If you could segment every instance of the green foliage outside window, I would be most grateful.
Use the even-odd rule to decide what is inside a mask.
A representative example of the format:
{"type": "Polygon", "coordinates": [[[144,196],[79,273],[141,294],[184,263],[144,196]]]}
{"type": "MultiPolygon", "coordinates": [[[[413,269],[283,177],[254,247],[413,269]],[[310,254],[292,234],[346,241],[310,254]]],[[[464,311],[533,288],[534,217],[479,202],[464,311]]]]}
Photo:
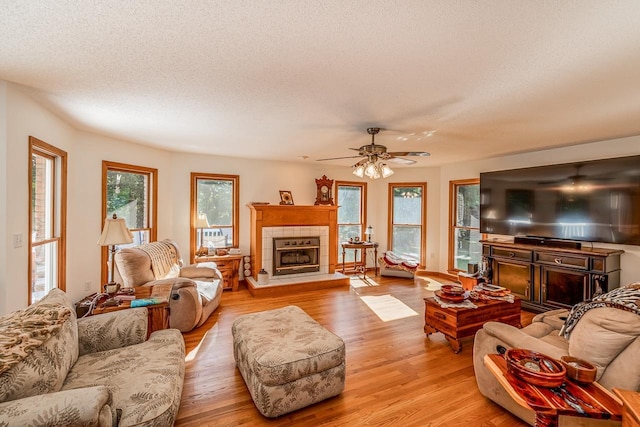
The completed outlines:
{"type": "Polygon", "coordinates": [[[231,226],[233,217],[233,184],[231,181],[219,180],[211,180],[199,179],[197,185],[197,205],[198,213],[205,213],[210,226],[231,226]]]}
{"type": "Polygon", "coordinates": [[[404,256],[409,256],[419,261],[421,258],[421,245],[423,192],[421,187],[394,187],[392,192],[393,196],[393,214],[392,243],[393,251],[404,256]]]}
{"type": "Polygon", "coordinates": [[[480,197],[479,184],[466,184],[462,185],[456,185],[456,205],[454,235],[454,268],[459,270],[466,271],[469,263],[474,263],[479,264],[481,260],[481,251],[479,225],[479,199],[480,197]]]}
{"type": "Polygon", "coordinates": [[[148,175],[139,173],[110,170],[107,173],[106,200],[108,217],[115,213],[118,217],[125,218],[127,225],[130,229],[141,229],[148,228],[147,206],[148,202],[147,196],[148,190],[148,175]]]}
{"type": "MultiPolygon", "coordinates": [[[[338,186],[338,201],[339,207],[337,216],[338,220],[338,238],[340,243],[348,241],[351,238],[357,237],[362,238],[363,234],[362,213],[362,187],[358,186],[338,186]]],[[[344,263],[352,262],[355,260],[354,251],[350,250],[345,253],[344,263]]],[[[339,260],[342,262],[342,253],[340,248],[339,260]]]]}
{"type": "Polygon", "coordinates": [[[211,179],[197,178],[197,203],[196,210],[198,215],[205,214],[209,228],[200,228],[198,246],[203,245],[214,247],[228,247],[237,244],[234,240],[234,231],[233,227],[234,215],[234,181],[222,179],[211,179]]]}

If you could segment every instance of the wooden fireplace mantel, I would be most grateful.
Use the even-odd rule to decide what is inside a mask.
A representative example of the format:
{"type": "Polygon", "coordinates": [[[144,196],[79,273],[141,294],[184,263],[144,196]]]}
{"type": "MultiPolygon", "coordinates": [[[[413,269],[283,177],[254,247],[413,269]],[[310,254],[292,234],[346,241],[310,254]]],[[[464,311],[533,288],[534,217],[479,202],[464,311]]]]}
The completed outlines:
{"type": "MultiPolygon", "coordinates": [[[[337,212],[338,206],[330,205],[247,205],[251,211],[251,234],[250,249],[252,272],[252,277],[257,280],[257,274],[262,267],[262,228],[267,227],[308,226],[329,226],[328,248],[337,248],[337,212]]],[[[337,261],[337,250],[329,250],[328,273],[334,273],[337,261]]]]}

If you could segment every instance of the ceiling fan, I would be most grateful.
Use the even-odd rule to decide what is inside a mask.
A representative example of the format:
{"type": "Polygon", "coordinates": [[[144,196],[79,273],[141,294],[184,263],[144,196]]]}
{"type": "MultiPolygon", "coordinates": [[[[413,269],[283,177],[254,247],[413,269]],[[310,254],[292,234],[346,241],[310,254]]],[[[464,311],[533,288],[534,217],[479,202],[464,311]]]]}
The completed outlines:
{"type": "Polygon", "coordinates": [[[383,129],[376,127],[371,127],[366,130],[371,136],[371,144],[364,145],[358,148],[348,148],[351,150],[358,151],[358,155],[319,159],[316,161],[321,161],[343,159],[350,158],[365,157],[365,158],[353,166],[356,167],[369,163],[375,163],[379,160],[409,165],[417,163],[415,160],[407,159],[398,156],[429,156],[431,153],[418,151],[388,152],[387,147],[379,144],[375,144],[375,136],[383,129]]]}

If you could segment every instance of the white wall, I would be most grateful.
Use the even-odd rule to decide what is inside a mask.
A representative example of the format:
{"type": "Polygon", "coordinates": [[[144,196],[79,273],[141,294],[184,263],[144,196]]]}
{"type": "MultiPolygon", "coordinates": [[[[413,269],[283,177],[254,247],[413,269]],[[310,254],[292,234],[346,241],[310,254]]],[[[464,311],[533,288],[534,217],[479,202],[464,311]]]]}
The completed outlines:
{"type": "MultiPolygon", "coordinates": [[[[590,143],[577,146],[546,150],[529,153],[468,162],[463,165],[457,164],[448,165],[441,168],[441,205],[440,214],[443,219],[439,224],[440,244],[440,250],[444,255],[447,250],[447,234],[448,224],[446,220],[448,213],[448,181],[471,178],[477,178],[481,172],[545,165],[578,161],[584,161],[640,154],[640,135],[612,140],[590,143]]],[[[626,252],[621,256],[621,284],[626,284],[640,280],[640,246],[602,244],[596,243],[597,247],[622,249],[626,252]]],[[[447,271],[447,257],[441,257],[438,271],[447,271]]]]}
{"type": "Polygon", "coordinates": [[[181,248],[186,248],[182,258],[188,259],[190,213],[190,172],[230,174],[240,176],[239,214],[240,234],[239,239],[242,252],[248,254],[250,242],[250,211],[247,205],[251,202],[267,202],[278,205],[280,201],[279,190],[290,190],[293,196],[294,205],[314,205],[316,194],[315,179],[325,174],[332,180],[352,180],[353,176],[349,168],[337,167],[327,167],[327,165],[311,161],[303,163],[275,162],[267,162],[260,160],[175,153],[172,157],[173,173],[173,220],[172,236],[181,248]]]}
{"type": "MultiPolygon", "coordinates": [[[[280,200],[279,190],[291,190],[295,205],[313,205],[316,197],[316,188],[315,179],[325,175],[334,180],[345,181],[360,181],[352,173],[352,168],[331,166],[313,161],[303,163],[271,162],[249,159],[173,153],[172,160],[173,227],[171,235],[165,237],[172,237],[184,251],[183,258],[188,259],[190,212],[190,172],[230,174],[240,175],[240,194],[239,198],[240,228],[239,246],[243,253],[249,254],[250,236],[250,211],[246,204],[257,201],[278,204],[280,200]]],[[[427,232],[427,267],[436,270],[439,264],[439,194],[439,168],[406,168],[397,170],[391,178],[384,180],[368,180],[367,221],[374,229],[374,240],[380,243],[379,252],[386,250],[388,184],[395,182],[427,182],[427,229],[437,231],[432,233],[427,232]]]]}
{"type": "MultiPolygon", "coordinates": [[[[174,238],[184,250],[183,258],[188,259],[189,233],[190,172],[204,172],[240,175],[240,250],[249,253],[249,201],[265,201],[276,205],[280,200],[278,190],[291,190],[296,205],[313,205],[316,193],[315,179],[325,174],[332,180],[359,181],[351,173],[351,168],[330,166],[312,160],[302,163],[273,162],[195,154],[173,153],[73,129],[63,120],[32,100],[21,86],[0,81],[0,169],[5,171],[0,177],[0,238],[0,315],[27,305],[27,245],[16,249],[12,247],[12,234],[22,233],[26,242],[28,227],[28,195],[25,190],[28,184],[28,136],[32,135],[67,152],[69,156],[67,239],[67,291],[72,299],[77,300],[85,296],[84,283],[91,280],[94,292],[100,288],[100,249],[96,244],[102,227],[101,208],[101,165],[104,160],[157,168],[159,180],[158,223],[158,239],[174,238]]],[[[640,136],[564,148],[449,165],[439,168],[397,168],[390,179],[368,181],[368,224],[374,228],[374,239],[380,243],[380,251],[386,250],[388,184],[402,182],[427,182],[427,270],[443,272],[447,270],[448,190],[449,180],[474,178],[484,171],[635,154],[640,154],[640,136]]],[[[617,246],[625,250],[622,260],[622,284],[640,279],[640,246],[617,246]]]]}
{"type": "MultiPolygon", "coordinates": [[[[0,185],[3,189],[0,211],[4,220],[0,229],[3,243],[0,261],[4,266],[0,271],[0,315],[26,306],[28,299],[27,272],[28,258],[28,192],[28,137],[34,136],[67,152],[68,156],[67,246],[67,292],[73,300],[78,300],[88,293],[83,289],[85,281],[92,281],[92,292],[98,291],[100,284],[100,248],[96,244],[102,228],[101,209],[101,175],[102,159],[159,168],[159,188],[171,188],[171,153],[136,144],[120,141],[73,129],[63,120],[35,102],[21,86],[0,81],[1,85],[0,99],[6,99],[6,112],[0,115],[0,120],[6,120],[6,150],[1,151],[0,165],[4,166],[0,185]],[[25,243],[21,248],[12,248],[12,235],[21,232],[25,243]]],[[[159,197],[159,208],[158,223],[159,237],[171,235],[171,197],[159,197]]],[[[0,150],[2,147],[2,136],[0,136],[0,150]]]]}
{"type": "Polygon", "coordinates": [[[369,201],[368,220],[374,228],[374,239],[380,243],[379,251],[387,250],[388,219],[387,221],[388,211],[389,184],[396,183],[426,183],[426,200],[427,204],[426,221],[426,249],[425,268],[429,271],[438,271],[441,257],[447,258],[447,254],[440,252],[441,237],[439,231],[439,224],[441,219],[440,198],[442,191],[440,173],[440,168],[419,168],[409,167],[407,168],[394,168],[394,173],[390,178],[373,181],[369,181],[369,201]]]}
{"type": "MultiPolygon", "coordinates": [[[[7,259],[7,253],[11,240],[8,236],[7,231],[7,196],[7,183],[8,175],[5,173],[0,173],[0,268],[0,314],[4,313],[4,309],[7,299],[6,293],[7,287],[6,283],[7,259]]],[[[7,85],[5,81],[0,81],[0,171],[7,171],[7,125],[6,118],[7,104],[6,99],[7,85]]]]}
{"type": "Polygon", "coordinates": [[[93,293],[100,289],[100,248],[97,244],[103,225],[104,220],[101,216],[102,200],[102,161],[104,160],[158,169],[158,186],[161,191],[158,198],[158,238],[171,237],[171,231],[173,202],[170,193],[173,177],[171,162],[172,153],[140,145],[112,139],[89,133],[79,131],[76,136],[73,155],[69,155],[69,182],[67,234],[68,241],[67,250],[67,292],[75,301],[87,295],[84,289],[85,282],[90,281],[93,293]]]}
{"type": "MultiPolygon", "coordinates": [[[[59,148],[72,155],[72,142],[76,133],[71,127],[32,100],[20,86],[8,83],[6,87],[6,123],[7,137],[4,175],[7,183],[4,195],[6,205],[4,218],[6,222],[6,238],[4,242],[6,250],[6,268],[0,273],[3,277],[4,298],[0,310],[9,311],[26,306],[28,299],[27,272],[28,262],[28,194],[27,189],[29,184],[28,167],[29,136],[33,136],[59,148]],[[22,233],[24,245],[19,248],[13,248],[12,235],[22,233]]],[[[70,176],[74,176],[74,170],[70,168],[70,176]]]]}

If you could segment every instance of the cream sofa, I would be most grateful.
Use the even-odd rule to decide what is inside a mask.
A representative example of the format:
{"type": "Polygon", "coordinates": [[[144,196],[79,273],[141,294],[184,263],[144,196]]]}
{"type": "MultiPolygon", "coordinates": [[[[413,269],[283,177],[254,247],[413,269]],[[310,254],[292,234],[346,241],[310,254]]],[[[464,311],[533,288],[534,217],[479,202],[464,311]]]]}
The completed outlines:
{"type": "Polygon", "coordinates": [[[73,305],[62,290],[53,289],[41,300],[25,309],[0,317],[0,426],[172,426],[179,408],[185,372],[185,346],[181,333],[174,329],[155,331],[147,340],[147,310],[143,308],[129,309],[77,319],[73,305]]]}
{"type": "MultiPolygon", "coordinates": [[[[143,286],[152,288],[156,285],[172,284],[169,321],[170,326],[183,332],[187,332],[203,324],[220,304],[223,288],[223,278],[215,263],[211,262],[195,264],[184,266],[178,245],[172,240],[166,239],[137,247],[120,249],[115,255],[115,273],[116,281],[127,287],[134,287],[143,286]]],[[[154,294],[151,288],[149,294],[154,294]]]]}
{"type": "MultiPolygon", "coordinates": [[[[567,340],[560,332],[569,314],[569,310],[556,310],[536,315],[529,326],[521,329],[497,322],[488,322],[476,334],[474,342],[473,359],[475,374],[478,387],[482,394],[530,424],[534,424],[534,413],[517,404],[506,392],[484,365],[483,360],[486,354],[497,353],[500,348],[523,348],[536,351],[558,359],[562,356],[568,355],[589,361],[597,367],[597,381],[609,390],[615,388],[640,391],[640,364],[638,357],[640,353],[640,316],[638,310],[630,311],[608,306],[587,309],[574,326],[567,340]]],[[[606,425],[612,422],[606,422],[573,417],[560,417],[560,425],[606,425]]]]}

